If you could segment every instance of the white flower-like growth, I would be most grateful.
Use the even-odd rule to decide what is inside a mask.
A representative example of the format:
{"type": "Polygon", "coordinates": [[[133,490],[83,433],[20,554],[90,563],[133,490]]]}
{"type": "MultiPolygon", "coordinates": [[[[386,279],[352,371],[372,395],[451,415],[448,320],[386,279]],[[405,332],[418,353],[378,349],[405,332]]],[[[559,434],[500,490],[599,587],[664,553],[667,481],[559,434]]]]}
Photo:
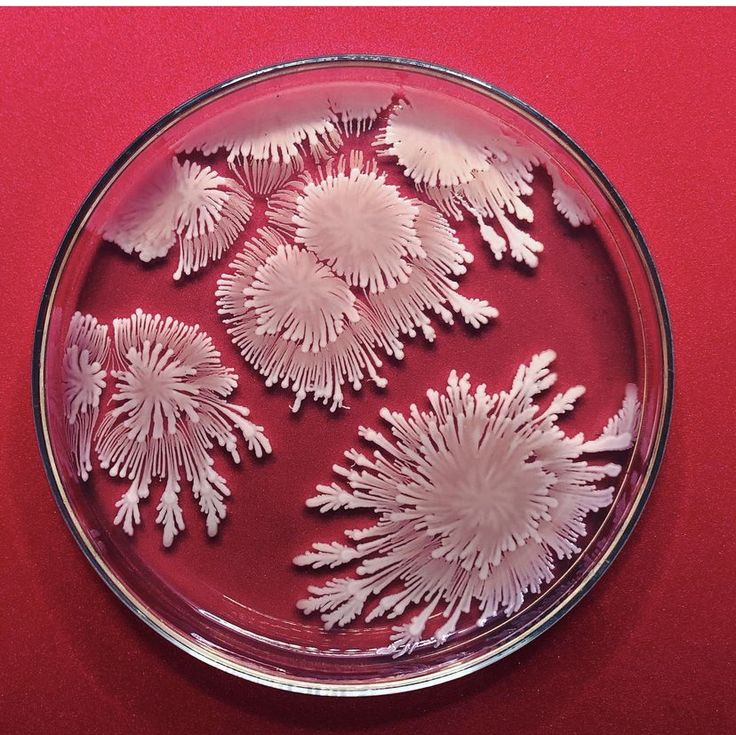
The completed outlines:
{"type": "Polygon", "coordinates": [[[435,339],[435,331],[427,314],[432,311],[447,324],[454,324],[454,314],[460,314],[467,325],[478,328],[499,315],[498,311],[484,300],[468,298],[458,293],[458,284],[456,278],[464,274],[474,257],[460,242],[442,214],[431,206],[414,200],[417,211],[414,227],[422,246],[423,256],[411,260],[411,273],[407,281],[378,293],[369,293],[366,298],[376,315],[383,331],[394,335],[405,334],[413,338],[418,328],[429,342],[435,339]]]}
{"type": "Polygon", "coordinates": [[[345,282],[335,276],[329,266],[319,261],[313,253],[282,243],[277,245],[276,252],[270,256],[256,269],[252,283],[244,289],[244,310],[253,309],[258,323],[256,335],[278,335],[284,340],[298,343],[303,352],[317,352],[338,339],[347,325],[358,321],[360,317],[355,305],[355,298],[345,282]]]}
{"type": "Polygon", "coordinates": [[[376,121],[380,113],[389,107],[393,98],[392,89],[387,85],[365,82],[359,84],[351,83],[341,83],[330,86],[327,93],[330,108],[341,128],[349,135],[353,134],[359,135],[370,129],[376,121]]]}
{"type": "Polygon", "coordinates": [[[136,253],[144,263],[165,256],[176,243],[179,248],[179,263],[174,275],[175,279],[188,275],[207,265],[210,261],[219,259],[243,231],[252,213],[252,199],[239,182],[219,174],[210,167],[187,161],[181,163],[174,157],[171,164],[163,167],[124,203],[103,229],[103,236],[116,244],[127,253],[136,253]]]}
{"type": "Polygon", "coordinates": [[[394,108],[376,142],[386,155],[395,157],[411,179],[420,187],[450,187],[468,183],[477,172],[489,170],[493,159],[502,155],[509,140],[487,116],[475,108],[458,102],[450,106],[431,93],[412,90],[394,108]]]}
{"type": "Polygon", "coordinates": [[[550,157],[546,157],[544,165],[552,181],[553,188],[552,193],[553,201],[557,209],[568,221],[574,227],[578,227],[583,224],[591,225],[595,218],[595,211],[589,201],[574,183],[566,181],[561,170],[550,157]]]}
{"type": "Polygon", "coordinates": [[[324,587],[309,586],[310,597],[297,604],[306,614],[319,612],[325,629],[347,625],[362,613],[371,598],[377,602],[365,616],[367,622],[385,615],[390,619],[401,617],[408,608],[421,606],[411,621],[394,627],[390,642],[381,652],[400,656],[422,643],[440,645],[456,630],[462,614],[474,613],[479,627],[501,612],[508,616],[519,610],[527,594],[535,594],[554,577],[555,561],[579,553],[578,538],[586,534],[585,516],[612,503],[613,487],[599,488],[598,481],[618,476],[622,467],[613,463],[594,465],[580,458],[584,453],[626,450],[632,445],[638,422],[639,406],[634,385],[629,387],[621,411],[608,424],[600,438],[586,442],[582,434],[567,436],[557,423],[559,416],[572,410],[585,388],[579,385],[555,396],[544,409],[534,399],[557,381],[549,367],[556,355],[549,349],[519,368],[510,390],[489,395],[484,384],[472,389],[469,377],[451,373],[444,394],[428,390],[429,412],[412,405],[408,416],[384,408],[380,414],[390,427],[392,437],[362,426],[358,434],[377,448],[371,457],[352,449],[345,453],[350,467],[333,467],[351,490],[337,483],[318,486],[318,494],[306,504],[323,512],[345,509],[371,511],[379,517],[373,526],[344,533],[354,544],[318,543],[294,560],[299,566],[336,568],[357,560],[356,576],[331,579],[324,587]],[[435,611],[445,620],[429,623],[435,611]]]}
{"type": "Polygon", "coordinates": [[[316,176],[307,174],[270,198],[268,215],[275,228],[263,228],[231,264],[232,273],[224,274],[218,282],[218,306],[233,340],[247,361],[265,377],[267,384],[291,388],[297,396],[292,409],[296,411],[309,393],[335,410],[343,404],[345,383],[358,391],[366,377],[383,387],[387,381],[377,373],[382,364],[378,352],[403,359],[403,335],[414,337],[419,329],[429,341],[436,336],[426,312],[433,311],[450,325],[458,312],[467,324],[477,328],[498,314],[486,301],[458,295],[457,278],[473,258],[455,237],[443,216],[429,205],[402,197],[397,188],[388,184],[373,163],[364,164],[361,154],[354,153],[348,158],[331,159],[316,176]]]}
{"type": "Polygon", "coordinates": [[[66,422],[68,443],[76,472],[83,481],[87,480],[92,469],[91,458],[91,442],[93,430],[99,416],[100,398],[105,385],[106,366],[110,344],[107,325],[100,325],[94,316],[77,312],[71,318],[66,338],[62,370],[63,396],[63,409],[66,422]]]}
{"type": "Polygon", "coordinates": [[[333,154],[342,143],[335,113],[331,110],[329,100],[312,87],[298,90],[283,90],[271,100],[255,99],[233,107],[196,127],[186,135],[179,147],[180,152],[189,153],[196,150],[210,156],[225,148],[229,165],[256,194],[267,194],[285,183],[293,175],[302,170],[306,152],[316,160],[322,160],[333,154]]]}
{"type": "Polygon", "coordinates": [[[178,497],[183,476],[191,484],[193,493],[206,520],[208,534],[213,537],[226,513],[224,497],[231,494],[225,480],[215,471],[211,451],[215,442],[226,450],[237,464],[240,460],[235,429],[242,434],[250,451],[258,457],[272,450],[262,428],[249,420],[249,409],[226,401],[237,385],[237,375],[223,365],[210,337],[196,325],[190,326],[169,317],[145,314],[139,308],[130,318],[114,319],[114,342],[113,361],[119,368],[111,373],[116,382],[111,402],[115,406],[102,420],[96,436],[96,450],[102,467],[112,476],[131,480],[130,486],[117,503],[118,511],[115,520],[131,536],[140,520],[139,501],[148,497],[151,484],[156,479],[165,480],[165,488],[158,505],[156,522],[163,526],[163,544],[170,546],[176,534],[185,527],[178,497]]]}
{"type": "MultiPolygon", "coordinates": [[[[536,268],[543,245],[514,222],[533,222],[533,212],[523,199],[532,194],[533,169],[543,162],[535,146],[519,144],[478,109],[458,102],[451,107],[429,93],[414,90],[395,106],[375,143],[385,156],[396,158],[408,177],[447,215],[461,221],[464,210],[477,220],[481,235],[489,245],[495,258],[500,259],[507,250],[515,260],[536,268]]],[[[563,183],[555,167],[544,158],[554,182],[553,200],[557,208],[574,227],[591,221],[592,212],[581,194],[573,186],[563,183]]]]}
{"type": "Polygon", "coordinates": [[[297,411],[308,394],[330,406],[333,411],[343,404],[343,388],[346,383],[358,391],[367,377],[382,388],[387,382],[376,372],[382,365],[378,349],[402,358],[401,344],[390,335],[382,335],[373,316],[363,302],[358,300],[344,282],[310,252],[288,242],[275,230],[265,227],[248,243],[231,264],[232,273],[223,274],[217,284],[218,307],[234,343],[248,362],[265,377],[267,386],[277,385],[292,389],[295,395],[293,410],[297,411]]]}
{"type": "Polygon", "coordinates": [[[256,99],[236,106],[208,120],[190,132],[180,144],[180,150],[187,153],[197,150],[208,156],[223,148],[228,151],[228,162],[243,161],[251,156],[254,160],[270,160],[284,162],[302,158],[304,151],[309,150],[316,158],[325,158],[341,144],[342,140],[333,121],[329,103],[325,96],[317,93],[311,88],[295,90],[284,90],[270,100],[256,99]]]}
{"type": "Polygon", "coordinates": [[[297,90],[282,90],[270,100],[256,99],[235,106],[197,126],[184,137],[179,146],[179,152],[190,153],[196,150],[208,156],[224,149],[227,153],[228,164],[250,191],[260,195],[267,195],[286,184],[291,177],[303,170],[307,154],[319,162],[333,155],[343,143],[343,135],[362,134],[372,127],[381,112],[391,104],[393,93],[387,85],[364,83],[340,83],[297,90]]]}
{"type": "Polygon", "coordinates": [[[402,196],[398,188],[388,184],[373,162],[364,163],[360,152],[353,152],[347,160],[344,156],[329,161],[317,178],[307,174],[287,189],[276,193],[269,202],[269,216],[273,223],[329,265],[335,273],[352,285],[377,293],[407,282],[412,271],[411,261],[426,256],[414,226],[418,211],[416,204],[402,196]]]}

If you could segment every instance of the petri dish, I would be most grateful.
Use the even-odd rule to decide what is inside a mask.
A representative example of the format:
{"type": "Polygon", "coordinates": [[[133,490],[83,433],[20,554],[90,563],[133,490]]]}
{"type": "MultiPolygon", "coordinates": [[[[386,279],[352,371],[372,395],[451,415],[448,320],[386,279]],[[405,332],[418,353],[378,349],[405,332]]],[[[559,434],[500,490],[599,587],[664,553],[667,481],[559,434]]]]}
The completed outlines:
{"type": "MultiPolygon", "coordinates": [[[[204,662],[262,684],[310,694],[374,695],[430,686],[487,666],[535,638],[574,606],[603,573],[627,539],[649,495],[664,449],[672,401],[672,350],[666,305],[653,261],[635,221],[611,183],[583,151],[541,113],[486,82],[426,62],[375,56],[334,56],[279,64],[226,81],[186,102],[143,132],[104,173],[71,223],[54,261],[40,308],[34,354],[33,397],[39,443],[54,498],[85,556],[121,601],[162,636],[204,662]],[[303,556],[313,543],[357,545],[344,531],[375,524],[376,505],[332,513],[305,505],[320,485],[348,487],[356,462],[352,447],[370,460],[377,446],[371,428],[392,436],[386,412],[432,411],[427,390],[446,394],[451,371],[492,393],[510,390],[520,365],[531,365],[536,354],[559,376],[537,399],[543,413],[557,391],[582,384],[587,390],[549,426],[570,439],[583,432],[593,455],[572,452],[572,460],[620,469],[593,484],[610,492],[605,501],[581,514],[569,539],[576,552],[550,555],[546,577],[503,594],[483,614],[475,600],[455,600],[455,609],[429,594],[367,622],[365,612],[384,595],[404,589],[430,566],[345,593],[364,598],[333,627],[296,604],[337,577],[358,578],[358,560],[336,569],[303,556]],[[209,334],[208,358],[238,377],[227,389],[227,403],[249,407],[251,420],[262,428],[272,452],[256,458],[239,436],[236,463],[229,433],[212,434],[205,453],[228,490],[225,519],[201,514],[182,465],[176,499],[185,528],[169,513],[169,534],[156,521],[167,483],[153,467],[148,497],[137,498],[129,536],[117,502],[131,489],[131,477],[111,476],[116,440],[136,426],[118,413],[120,432],[100,427],[133,390],[122,376],[134,330],[160,329],[170,316],[188,335],[209,334]],[[288,370],[339,338],[368,318],[371,308],[375,357],[356,358],[362,381],[346,368],[328,388],[288,370]],[[106,372],[98,410],[70,420],[69,344],[87,328],[86,366],[95,358],[89,335],[111,340],[97,367],[106,372]],[[307,310],[321,273],[351,305],[284,337],[289,313],[307,310]],[[240,333],[244,297],[267,337],[308,347],[284,354],[278,367],[240,333]],[[454,264],[421,269],[432,242],[454,248],[454,264]],[[422,290],[411,291],[420,270],[432,293],[413,312],[400,309],[422,290]],[[278,308],[252,284],[258,269],[259,287],[290,282],[278,308]],[[363,183],[369,214],[358,217],[351,180],[363,183]],[[423,611],[423,632],[407,643],[407,630],[423,611]],[[209,208],[186,207],[209,186],[209,208]],[[167,210],[161,191],[178,191],[179,204],[167,210]],[[351,226],[359,257],[340,237],[351,226]],[[600,443],[606,428],[629,439],[600,443]],[[250,267],[249,294],[237,279],[250,267]],[[286,281],[272,269],[294,267],[286,281]],[[301,280],[299,305],[289,302],[301,280]],[[306,268],[289,265],[286,250],[306,268]],[[397,286],[410,294],[402,303],[397,286]]],[[[534,530],[500,546],[495,560],[476,561],[490,576],[512,551],[531,547],[534,530]]],[[[453,482],[479,464],[465,455],[449,474],[453,482]]],[[[489,486],[489,471],[473,474],[473,488],[489,486]]],[[[528,452],[524,463],[542,461],[543,448],[528,452]]],[[[414,533],[428,532],[414,515],[414,533]]],[[[173,424],[187,416],[181,402],[173,424]]],[[[504,487],[503,472],[490,485],[504,487]]]]}

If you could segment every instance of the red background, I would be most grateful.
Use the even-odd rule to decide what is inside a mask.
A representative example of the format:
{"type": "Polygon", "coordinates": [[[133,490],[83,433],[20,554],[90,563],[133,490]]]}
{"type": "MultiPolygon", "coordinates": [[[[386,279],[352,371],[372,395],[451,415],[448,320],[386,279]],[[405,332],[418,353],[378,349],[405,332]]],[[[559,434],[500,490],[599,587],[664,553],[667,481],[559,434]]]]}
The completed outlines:
{"type": "Polygon", "coordinates": [[[73,733],[266,732],[540,732],[547,733],[732,731],[736,726],[736,620],[734,520],[734,359],[736,167],[733,122],[736,111],[736,14],[731,10],[409,9],[5,10],[0,18],[0,198],[2,210],[1,336],[5,362],[2,390],[0,598],[0,731],[73,733]],[[29,383],[33,326],[45,276],[67,223],[101,172],[140,131],[179,102],[226,77],[283,59],[337,52],[374,52],[416,57],[451,66],[496,83],[546,113],[587,150],[620,189],[646,235],[666,288],[675,333],[676,391],[672,430],[662,473],[638,528],[610,571],[576,610],[534,643],[485,671],[439,688],[374,700],[323,700],[268,690],[210,669],[160,639],[118,603],[83,558],[64,526],[48,491],[33,433],[29,383]]]}

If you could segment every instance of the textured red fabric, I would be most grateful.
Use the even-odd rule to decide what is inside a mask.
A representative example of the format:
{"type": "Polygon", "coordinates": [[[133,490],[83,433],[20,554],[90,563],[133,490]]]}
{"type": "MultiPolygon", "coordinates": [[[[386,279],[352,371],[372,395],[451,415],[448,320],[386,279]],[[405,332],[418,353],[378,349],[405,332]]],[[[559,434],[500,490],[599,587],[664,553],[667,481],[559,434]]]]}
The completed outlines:
{"type": "Polygon", "coordinates": [[[736,149],[733,136],[736,20],[734,10],[406,9],[248,9],[216,10],[3,10],[0,22],[0,192],[2,211],[2,391],[0,595],[0,732],[210,733],[351,732],[655,733],[726,732],[736,729],[736,675],[733,421],[736,398],[733,375],[735,292],[736,149]],[[60,518],[47,487],[33,433],[29,378],[33,327],[44,278],[66,225],[100,173],[143,128],[182,100],[224,78],[280,60],[336,52],[373,52],[421,58],[455,67],[495,83],[544,111],[591,154],[622,192],[648,240],[663,279],[673,319],[676,354],[676,394],[672,432],[661,476],[638,528],[610,571],[576,610],[530,646],[486,670],[443,687],[377,700],[325,700],[267,690],[210,669],[164,642],[118,603],[84,560],[60,518]]]}

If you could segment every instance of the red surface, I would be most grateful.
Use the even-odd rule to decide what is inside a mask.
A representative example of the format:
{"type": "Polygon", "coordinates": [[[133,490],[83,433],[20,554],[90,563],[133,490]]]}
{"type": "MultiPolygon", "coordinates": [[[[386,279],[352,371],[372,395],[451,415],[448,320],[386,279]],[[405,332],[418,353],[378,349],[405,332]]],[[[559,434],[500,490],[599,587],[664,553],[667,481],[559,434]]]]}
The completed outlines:
{"type": "Polygon", "coordinates": [[[0,637],[0,732],[7,732],[407,732],[505,732],[725,732],[736,728],[736,663],[733,424],[736,395],[733,376],[734,242],[736,148],[733,141],[736,17],[733,11],[593,10],[238,10],[113,10],[3,11],[0,26],[0,138],[3,142],[0,187],[3,214],[2,337],[5,359],[0,467],[5,495],[0,570],[2,630],[0,637]],[[498,84],[542,110],[578,141],[619,187],[647,237],[663,279],[674,323],[677,378],[674,419],[665,463],[650,503],[629,544],[593,592],[565,619],[531,645],[489,669],[443,687],[377,700],[324,700],[271,691],[212,670],[162,641],[118,603],[85,561],[64,526],[49,493],[35,444],[29,394],[31,336],[43,281],[65,227],[100,173],[137,133],[178,102],[230,75],[286,58],[345,51],[387,53],[423,58],[458,68],[498,84]]]}

